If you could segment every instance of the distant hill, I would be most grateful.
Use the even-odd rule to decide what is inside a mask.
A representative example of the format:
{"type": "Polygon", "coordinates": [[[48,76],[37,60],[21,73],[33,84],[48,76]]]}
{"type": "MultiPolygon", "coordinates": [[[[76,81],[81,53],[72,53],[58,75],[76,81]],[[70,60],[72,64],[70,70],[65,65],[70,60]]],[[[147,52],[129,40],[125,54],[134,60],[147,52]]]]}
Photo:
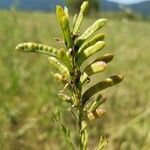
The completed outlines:
{"type": "Polygon", "coordinates": [[[120,11],[122,10],[122,6],[125,8],[129,8],[138,13],[145,15],[150,15],[150,1],[146,1],[134,4],[126,5],[122,5],[115,2],[105,1],[107,0],[102,0],[101,5],[102,10],[105,11],[120,11]]]}
{"type": "Polygon", "coordinates": [[[13,6],[15,6],[17,9],[22,10],[34,10],[49,11],[53,11],[55,8],[56,4],[62,4],[62,5],[64,4],[63,1],[61,2],[58,0],[0,0],[0,8],[3,9],[8,9],[12,7],[13,6]]]}
{"type": "MultiPolygon", "coordinates": [[[[59,4],[63,5],[64,4],[63,0],[4,0],[0,0],[0,8],[3,9],[8,9],[15,5],[17,6],[17,9],[22,10],[34,10],[49,11],[53,11],[55,9],[55,5],[59,3],[59,4]],[[18,3],[16,2],[18,1],[18,3]]],[[[141,14],[146,15],[150,15],[150,1],[145,1],[140,3],[129,5],[123,5],[123,7],[131,8],[134,11],[141,14]]],[[[102,0],[101,3],[102,12],[103,11],[120,11],[122,10],[119,4],[114,2],[111,2],[106,0],[102,0]]]]}

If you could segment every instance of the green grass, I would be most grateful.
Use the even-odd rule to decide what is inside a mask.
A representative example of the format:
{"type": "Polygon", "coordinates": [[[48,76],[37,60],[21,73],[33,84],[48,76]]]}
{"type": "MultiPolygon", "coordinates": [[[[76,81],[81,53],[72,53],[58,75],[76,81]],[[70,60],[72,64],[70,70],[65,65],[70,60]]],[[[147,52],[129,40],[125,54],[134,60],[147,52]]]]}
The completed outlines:
{"type": "MultiPolygon", "coordinates": [[[[1,11],[0,14],[0,149],[9,150],[30,150],[37,149],[41,150],[65,148],[65,144],[63,141],[63,137],[59,134],[57,125],[53,120],[53,113],[54,105],[61,111],[65,113],[65,121],[72,129],[74,125],[72,120],[67,113],[67,107],[57,96],[57,91],[60,87],[57,82],[53,81],[50,75],[50,66],[46,57],[27,53],[21,53],[14,50],[15,47],[18,43],[28,41],[39,42],[59,47],[59,43],[55,42],[54,37],[60,37],[61,35],[60,30],[55,15],[51,14],[37,13],[24,13],[12,11],[1,11]]],[[[91,140],[90,147],[93,148],[93,144],[99,139],[94,134],[110,134],[110,141],[106,149],[113,150],[147,150],[150,146],[150,126],[150,103],[149,99],[150,95],[150,84],[149,80],[150,74],[149,70],[150,62],[150,46],[149,41],[150,37],[149,22],[146,22],[127,20],[110,19],[102,32],[106,33],[107,46],[100,54],[111,52],[115,54],[114,61],[110,65],[109,69],[103,75],[99,74],[92,78],[94,83],[97,80],[101,80],[105,77],[115,72],[124,74],[125,78],[123,82],[115,87],[105,90],[104,95],[108,97],[107,101],[102,107],[107,110],[107,114],[104,119],[98,120],[91,124],[92,132],[90,136],[91,140]]],[[[95,19],[87,18],[83,26],[89,26],[95,19]]]]}

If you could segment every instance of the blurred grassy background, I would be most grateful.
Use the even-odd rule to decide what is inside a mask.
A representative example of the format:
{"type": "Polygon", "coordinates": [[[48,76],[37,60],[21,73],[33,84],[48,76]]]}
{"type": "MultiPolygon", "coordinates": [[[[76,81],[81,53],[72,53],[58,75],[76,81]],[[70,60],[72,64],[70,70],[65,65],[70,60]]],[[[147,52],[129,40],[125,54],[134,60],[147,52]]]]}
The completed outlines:
{"type": "MultiPolygon", "coordinates": [[[[59,132],[57,124],[53,120],[53,115],[54,105],[60,111],[64,113],[66,123],[73,129],[74,125],[73,121],[66,110],[66,107],[57,96],[57,90],[60,89],[57,82],[53,81],[50,75],[50,66],[46,56],[39,56],[35,54],[21,53],[14,50],[15,47],[18,43],[28,41],[39,42],[59,47],[60,46],[54,39],[54,37],[59,37],[61,34],[54,14],[18,12],[11,10],[13,11],[0,11],[0,149],[5,150],[39,150],[60,149],[58,148],[65,149],[65,143],[59,132]]],[[[91,150],[98,139],[97,135],[110,133],[110,140],[106,149],[113,150],[148,150],[150,146],[150,103],[149,99],[150,95],[150,81],[149,83],[150,73],[149,69],[150,63],[150,45],[149,41],[150,37],[150,22],[146,21],[122,19],[120,18],[114,18],[109,20],[102,32],[106,33],[107,46],[100,54],[111,52],[115,54],[116,56],[114,60],[110,65],[109,69],[102,75],[97,75],[93,82],[96,80],[101,80],[105,77],[114,73],[121,73],[125,75],[125,78],[123,82],[115,87],[105,90],[104,95],[108,97],[107,101],[102,107],[107,110],[107,115],[102,119],[96,121],[90,125],[92,129],[90,137],[90,144],[91,150]]],[[[84,26],[89,26],[96,18],[92,18],[88,17],[84,23],[84,26]]]]}

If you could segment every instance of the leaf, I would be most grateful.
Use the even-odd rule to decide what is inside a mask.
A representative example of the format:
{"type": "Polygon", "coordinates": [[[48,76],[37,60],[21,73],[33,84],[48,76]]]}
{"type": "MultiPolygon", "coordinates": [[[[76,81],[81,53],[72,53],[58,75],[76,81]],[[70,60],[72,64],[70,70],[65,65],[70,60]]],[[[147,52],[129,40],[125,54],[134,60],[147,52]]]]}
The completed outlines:
{"type": "Polygon", "coordinates": [[[106,136],[101,136],[99,141],[98,146],[96,149],[97,150],[103,150],[106,145],[107,145],[108,141],[108,137],[106,136]]]}
{"type": "Polygon", "coordinates": [[[74,150],[74,147],[71,141],[70,130],[70,129],[66,127],[62,124],[60,126],[60,130],[61,130],[64,136],[64,139],[67,145],[70,150],[74,150]]]}
{"type": "Polygon", "coordinates": [[[105,46],[105,42],[101,41],[98,41],[97,43],[92,46],[89,47],[80,53],[78,54],[76,62],[78,66],[82,66],[80,65],[88,58],[92,55],[99,51],[105,46]]]}
{"type": "Polygon", "coordinates": [[[51,47],[47,45],[36,43],[30,42],[26,42],[28,43],[22,43],[18,45],[17,45],[15,49],[20,51],[23,52],[29,52],[40,53],[45,54],[51,56],[57,56],[57,49],[53,47],[51,47]]]}
{"type": "Polygon", "coordinates": [[[116,75],[112,76],[108,78],[107,78],[104,80],[98,83],[91,87],[87,90],[85,92],[82,96],[82,103],[83,105],[93,96],[97,93],[106,88],[110,87],[119,83],[123,80],[124,77],[121,75],[116,75]]]}
{"type": "Polygon", "coordinates": [[[73,30],[73,35],[76,35],[77,34],[82,23],[83,19],[84,16],[87,11],[88,5],[89,5],[88,1],[84,1],[82,5],[81,6],[79,14],[75,22],[75,24],[73,30]]]}
{"type": "Polygon", "coordinates": [[[87,48],[93,45],[99,41],[103,41],[105,37],[105,35],[103,34],[99,34],[95,36],[90,40],[86,41],[80,46],[80,47],[78,51],[78,53],[80,53],[87,48]]]}
{"type": "Polygon", "coordinates": [[[108,19],[100,19],[98,20],[91,26],[77,39],[76,46],[77,47],[83,43],[84,41],[85,43],[85,40],[95,33],[95,32],[105,25],[105,24],[107,20],[108,19]]]}
{"type": "Polygon", "coordinates": [[[51,64],[52,65],[58,69],[67,79],[70,79],[70,74],[68,68],[61,63],[57,58],[53,57],[48,57],[49,61],[51,64]]]}

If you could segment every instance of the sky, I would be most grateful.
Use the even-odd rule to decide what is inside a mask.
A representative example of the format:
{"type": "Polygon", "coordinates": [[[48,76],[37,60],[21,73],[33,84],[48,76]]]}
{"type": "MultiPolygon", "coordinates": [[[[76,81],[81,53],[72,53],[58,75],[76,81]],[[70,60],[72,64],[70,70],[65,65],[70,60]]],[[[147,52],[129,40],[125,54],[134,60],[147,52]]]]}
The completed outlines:
{"type": "Polygon", "coordinates": [[[109,1],[117,2],[123,4],[131,4],[145,1],[150,1],[150,0],[106,0],[109,1]]]}

